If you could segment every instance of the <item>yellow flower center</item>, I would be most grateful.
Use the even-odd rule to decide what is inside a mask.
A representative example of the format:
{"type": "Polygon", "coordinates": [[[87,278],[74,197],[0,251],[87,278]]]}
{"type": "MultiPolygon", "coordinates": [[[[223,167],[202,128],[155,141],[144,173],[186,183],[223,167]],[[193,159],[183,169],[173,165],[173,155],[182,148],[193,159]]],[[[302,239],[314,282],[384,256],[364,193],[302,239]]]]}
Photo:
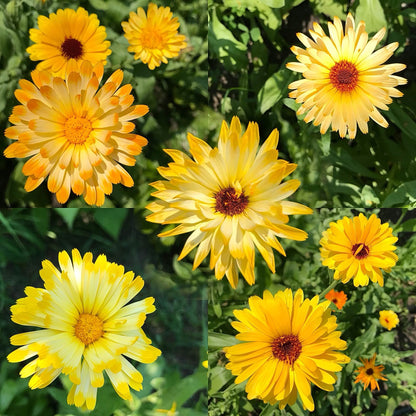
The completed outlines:
{"type": "Polygon", "coordinates": [[[90,121],[84,118],[78,117],[71,117],[65,122],[65,126],[64,131],[65,131],[65,135],[68,141],[74,144],[83,144],[87,140],[92,129],[90,121]]]}
{"type": "Polygon", "coordinates": [[[154,28],[147,28],[141,32],[141,35],[140,39],[142,46],[146,49],[163,49],[163,36],[159,31],[154,28]]]}
{"type": "Polygon", "coordinates": [[[273,340],[272,345],[272,352],[274,357],[288,364],[292,365],[296,361],[300,354],[302,350],[302,345],[297,335],[285,335],[277,338],[273,340]]]}
{"type": "Polygon", "coordinates": [[[249,201],[247,196],[242,192],[244,191],[238,192],[232,187],[228,187],[223,189],[222,189],[214,195],[216,202],[215,211],[222,213],[222,214],[231,216],[240,214],[244,211],[247,206],[249,201]]]}
{"type": "Polygon", "coordinates": [[[344,60],[336,63],[331,69],[329,75],[331,81],[334,86],[338,90],[342,92],[350,92],[356,87],[358,78],[358,71],[353,63],[344,60]]]}
{"type": "Polygon", "coordinates": [[[63,56],[67,59],[80,59],[83,55],[83,47],[81,42],[76,39],[72,38],[66,38],[64,42],[61,45],[61,51],[63,56]]]}
{"type": "Polygon", "coordinates": [[[369,248],[367,245],[360,243],[358,244],[354,244],[352,247],[352,252],[353,256],[359,260],[366,258],[369,254],[369,248]]]}
{"type": "Polygon", "coordinates": [[[103,321],[95,315],[93,315],[86,313],[82,313],[79,317],[78,321],[74,328],[75,328],[75,334],[86,346],[98,340],[104,334],[103,329],[103,321]]]}

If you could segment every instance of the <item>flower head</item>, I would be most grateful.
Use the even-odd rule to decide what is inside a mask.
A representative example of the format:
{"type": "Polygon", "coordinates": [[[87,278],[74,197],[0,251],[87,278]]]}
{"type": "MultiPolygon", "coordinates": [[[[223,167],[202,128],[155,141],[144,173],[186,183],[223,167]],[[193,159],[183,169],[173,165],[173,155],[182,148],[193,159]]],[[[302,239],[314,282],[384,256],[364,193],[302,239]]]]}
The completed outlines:
{"type": "Polygon", "coordinates": [[[306,410],[314,411],[314,404],[311,394],[311,382],[326,391],[332,391],[337,378],[335,373],[342,370],[341,364],[350,362],[350,358],[336,350],[346,350],[346,342],[340,339],[340,333],[337,329],[336,317],[331,314],[330,301],[319,302],[318,295],[311,299],[304,299],[303,292],[300,288],[293,297],[291,289],[277,292],[274,296],[268,291],[264,291],[263,298],[256,296],[249,297],[249,309],[233,310],[237,321],[232,322],[232,326],[239,332],[235,337],[243,343],[224,348],[229,362],[226,366],[237,377],[234,383],[240,383],[248,379],[245,389],[249,400],[258,398],[271,404],[278,402],[280,409],[295,403],[298,393],[306,410]]]}
{"type": "Polygon", "coordinates": [[[173,18],[169,7],[158,7],[153,3],[149,3],[147,13],[140,6],[137,10],[137,13],[130,11],[129,22],[122,22],[122,26],[129,44],[128,51],[134,53],[134,58],[139,59],[152,70],[164,63],[168,63],[168,58],[172,58],[178,56],[179,52],[187,46],[184,35],[178,34],[179,23],[177,17],[173,18]]]}
{"type": "Polygon", "coordinates": [[[333,303],[334,303],[336,307],[340,310],[342,309],[347,299],[347,295],[342,291],[336,291],[332,288],[325,296],[325,298],[329,300],[333,303]]]}
{"type": "Polygon", "coordinates": [[[392,101],[391,97],[399,97],[404,95],[394,87],[407,83],[406,79],[392,74],[406,68],[404,64],[382,64],[390,58],[399,45],[396,41],[374,52],[377,45],[385,35],[384,27],[369,41],[364,22],[360,21],[356,28],[352,15],[348,14],[344,30],[339,18],[334,16],[334,23],[328,21],[329,37],[318,23],[314,23],[314,30],[309,30],[313,40],[300,32],[297,36],[306,49],[293,46],[292,50],[295,54],[299,62],[288,63],[286,67],[297,72],[301,72],[304,78],[290,84],[289,88],[293,90],[289,95],[302,104],[297,113],[302,114],[306,112],[305,123],[314,120],[313,125],[321,125],[320,130],[323,135],[332,124],[332,131],[339,131],[340,136],[344,137],[348,134],[350,139],[356,138],[357,126],[363,133],[367,133],[369,117],[385,128],[389,125],[378,109],[388,110],[388,106],[392,101]]]}
{"type": "Polygon", "coordinates": [[[278,133],[275,129],[259,149],[259,132],[257,123],[250,123],[243,134],[238,117],[233,117],[230,127],[223,121],[219,139],[218,148],[212,148],[205,142],[188,133],[188,139],[193,160],[179,150],[165,150],[174,160],[168,167],[162,167],[157,170],[168,181],[158,181],[150,184],[158,190],[152,194],[159,199],[146,207],[154,213],[147,217],[148,221],[165,224],[181,223],[176,228],[159,234],[159,236],[171,236],[192,231],[180,255],[179,260],[186,256],[192,249],[198,246],[194,261],[194,270],[210,252],[210,268],[215,268],[216,279],[222,279],[225,273],[233,289],[237,286],[239,270],[250,285],[254,283],[255,246],[259,250],[271,270],[275,270],[273,247],[285,256],[284,250],[276,237],[282,237],[297,240],[305,240],[307,236],[306,232],[287,225],[290,214],[308,214],[313,211],[299,203],[284,201],[287,197],[294,193],[300,184],[298,180],[281,181],[295,169],[297,165],[278,158],[276,147],[278,142],[278,133]]]}
{"type": "Polygon", "coordinates": [[[73,384],[67,399],[68,403],[91,410],[95,408],[97,388],[104,384],[104,370],[117,393],[124,399],[131,399],[130,387],[136,390],[141,390],[143,377],[125,357],[144,363],[151,363],[161,354],[160,350],[150,345],[151,341],[141,329],[147,315],[154,311],[154,299],[150,297],[128,304],[140,291],[144,284],[143,279],[132,272],[125,272],[124,267],[107,261],[106,256],[100,254],[94,263],[92,253],[86,253],[83,258],[75,248],[72,252],[72,261],[66,251],[59,253],[60,271],[48,260],[43,261],[40,275],[44,282],[45,289],[30,287],[25,288],[26,297],[18,300],[11,308],[13,322],[21,325],[34,326],[42,329],[18,334],[11,337],[11,344],[21,346],[7,356],[9,362],[18,362],[37,356],[22,369],[20,374],[23,378],[31,376],[29,387],[33,389],[46,387],[62,373],[67,374],[73,384]]]}
{"type": "Polygon", "coordinates": [[[115,71],[97,92],[103,73],[103,64],[98,64],[93,68],[89,62],[84,62],[81,66],[80,71],[67,74],[65,79],[54,77],[47,71],[32,71],[33,83],[26,80],[20,80],[20,89],[15,90],[15,95],[22,105],[15,106],[9,120],[15,125],[6,129],[5,136],[15,141],[3,151],[6,157],[31,157],[24,165],[22,171],[28,178],[24,188],[29,192],[38,187],[48,176],[48,189],[56,195],[58,202],[64,203],[68,200],[71,190],[78,195],[82,195],[88,204],[102,205],[106,196],[112,192],[112,184],[120,183],[131,188],[133,180],[120,164],[134,165],[136,161],[135,157],[148,142],[144,137],[131,133],[135,126],[131,121],[149,112],[146,105],[131,105],[134,99],[130,92],[132,88],[130,83],[120,87],[124,73],[120,70],[115,71]]]}
{"type": "Polygon", "coordinates": [[[76,11],[72,9],[60,9],[55,13],[50,14],[49,18],[41,15],[38,18],[38,23],[39,29],[30,29],[30,38],[35,44],[26,48],[31,60],[36,61],[42,61],[37,66],[37,70],[49,70],[52,74],[63,78],[71,72],[78,72],[83,61],[89,61],[93,66],[97,63],[101,63],[105,66],[107,56],[111,54],[110,45],[110,41],[105,41],[106,35],[106,31],[104,26],[99,26],[99,21],[95,13],[90,15],[84,8],[80,7],[76,11]]]}
{"type": "Polygon", "coordinates": [[[323,237],[320,241],[322,264],[334,270],[334,279],[347,283],[353,277],[354,286],[367,286],[369,281],[378,282],[380,286],[384,285],[383,275],[380,269],[388,271],[396,264],[398,257],[393,251],[397,248],[393,245],[398,239],[394,237],[388,223],[381,224],[380,219],[373,213],[368,220],[362,213],[352,219],[345,217],[341,220],[330,223],[330,228],[323,232],[323,237]]]}
{"type": "Polygon", "coordinates": [[[384,310],[379,312],[379,320],[381,325],[390,331],[391,329],[396,327],[399,322],[399,319],[396,313],[391,310],[384,310]]]}
{"type": "Polygon", "coordinates": [[[371,359],[364,359],[360,358],[360,359],[364,365],[360,367],[354,371],[360,373],[357,375],[354,383],[360,382],[364,383],[364,391],[370,383],[371,387],[371,391],[375,389],[380,390],[377,380],[387,380],[381,372],[385,367],[382,365],[375,366],[376,354],[375,352],[371,359]]]}

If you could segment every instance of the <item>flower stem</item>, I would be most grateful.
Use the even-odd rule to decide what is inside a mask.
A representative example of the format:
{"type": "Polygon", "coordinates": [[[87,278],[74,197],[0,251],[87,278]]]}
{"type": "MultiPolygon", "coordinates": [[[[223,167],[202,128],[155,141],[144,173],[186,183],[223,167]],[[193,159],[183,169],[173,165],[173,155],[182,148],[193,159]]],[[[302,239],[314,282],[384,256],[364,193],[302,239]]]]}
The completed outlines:
{"type": "Polygon", "coordinates": [[[396,231],[399,226],[403,220],[405,216],[407,211],[404,209],[402,209],[402,212],[399,218],[396,222],[392,227],[392,230],[395,231],[396,231]]]}
{"type": "Polygon", "coordinates": [[[333,280],[329,286],[321,292],[319,296],[320,300],[322,300],[329,291],[335,288],[338,283],[338,280],[333,279],[333,280]]]}

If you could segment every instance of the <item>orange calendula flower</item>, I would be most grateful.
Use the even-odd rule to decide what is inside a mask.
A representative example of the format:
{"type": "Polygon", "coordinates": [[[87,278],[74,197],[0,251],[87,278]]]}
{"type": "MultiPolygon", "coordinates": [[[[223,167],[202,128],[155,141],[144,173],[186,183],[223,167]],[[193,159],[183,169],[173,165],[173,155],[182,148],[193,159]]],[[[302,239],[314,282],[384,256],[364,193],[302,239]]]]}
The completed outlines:
{"type": "Polygon", "coordinates": [[[312,412],[314,408],[311,387],[311,383],[326,391],[332,391],[337,378],[336,373],[342,370],[342,365],[349,362],[350,358],[340,352],[348,347],[346,342],[340,338],[341,333],[337,329],[336,318],[329,307],[330,301],[319,302],[319,295],[305,300],[301,288],[293,295],[290,288],[272,295],[269,291],[264,291],[263,298],[254,295],[249,298],[249,309],[232,311],[237,319],[231,324],[239,332],[235,337],[242,342],[224,349],[229,362],[226,366],[236,376],[235,383],[241,383],[247,380],[245,388],[249,400],[257,398],[271,404],[279,403],[279,408],[283,409],[287,404],[294,405],[299,394],[304,408],[312,412]]]}
{"type": "Polygon", "coordinates": [[[16,304],[11,307],[12,321],[20,325],[37,327],[37,330],[17,334],[11,337],[11,345],[20,346],[7,356],[9,362],[19,362],[31,359],[20,371],[21,378],[30,377],[29,385],[31,389],[44,388],[54,381],[61,373],[68,375],[72,385],[67,398],[67,403],[84,409],[93,410],[96,404],[97,387],[103,387],[105,373],[119,396],[126,400],[132,400],[130,388],[138,391],[142,389],[143,376],[127,358],[144,363],[153,363],[162,352],[151,345],[151,341],[145,334],[142,327],[147,315],[155,311],[154,298],[150,297],[129,303],[143,289],[144,281],[139,275],[135,277],[133,271],[125,272],[124,266],[109,262],[105,255],[100,255],[94,262],[92,253],[87,253],[82,257],[77,249],[73,249],[71,258],[65,250],[59,253],[59,270],[50,261],[45,260],[39,273],[44,282],[44,288],[27,287],[25,291],[26,297],[18,300],[16,304]]]}
{"type": "Polygon", "coordinates": [[[370,385],[372,391],[376,388],[380,391],[379,385],[377,380],[387,380],[387,378],[381,373],[384,369],[384,365],[380,365],[376,366],[375,364],[376,356],[376,352],[371,359],[364,359],[360,358],[360,359],[364,365],[360,367],[354,371],[360,373],[357,375],[354,383],[362,382],[364,385],[364,390],[370,385]]]}
{"type": "Polygon", "coordinates": [[[64,78],[66,74],[79,71],[82,62],[89,61],[93,65],[101,63],[105,66],[107,56],[111,54],[110,46],[110,42],[106,40],[106,32],[105,27],[99,25],[99,21],[96,14],[89,15],[85,8],[79,7],[76,11],[72,9],[60,9],[55,13],[50,14],[49,18],[42,15],[38,17],[38,23],[39,29],[30,29],[30,38],[35,44],[26,48],[31,60],[36,61],[42,61],[37,66],[38,70],[50,70],[54,76],[58,76],[64,78]]]}
{"type": "Polygon", "coordinates": [[[336,291],[332,288],[324,297],[334,303],[336,307],[340,310],[342,309],[347,299],[347,295],[342,291],[336,291]]]}
{"type": "Polygon", "coordinates": [[[231,286],[235,288],[238,282],[239,271],[250,285],[254,284],[255,249],[257,248],[269,266],[270,270],[275,271],[275,262],[273,248],[285,256],[285,252],[277,237],[301,241],[307,238],[306,232],[288,225],[289,215],[296,214],[309,214],[313,211],[306,206],[285,200],[296,191],[301,183],[294,178],[283,182],[284,178],[294,171],[297,165],[278,158],[277,146],[279,136],[276,128],[259,148],[260,137],[257,123],[249,123],[247,130],[243,133],[239,119],[234,116],[229,127],[224,121],[220,132],[218,147],[212,148],[204,141],[188,133],[190,152],[195,160],[178,150],[165,150],[174,160],[168,167],[161,167],[157,170],[167,180],[155,182],[151,184],[157,191],[151,194],[159,199],[146,206],[152,213],[146,219],[151,222],[166,224],[180,224],[173,229],[158,235],[162,237],[191,232],[178,259],[180,260],[197,247],[193,268],[197,268],[210,252],[210,269],[215,268],[215,278],[222,279],[225,274],[231,286]]]}
{"type": "Polygon", "coordinates": [[[322,264],[334,270],[334,279],[339,280],[346,283],[353,278],[354,286],[367,286],[369,281],[378,282],[380,286],[385,285],[381,269],[388,272],[396,264],[398,257],[393,251],[397,249],[393,244],[397,241],[397,237],[393,236],[388,223],[381,224],[380,219],[373,213],[368,220],[362,213],[352,219],[345,217],[341,220],[330,223],[330,228],[323,232],[323,237],[320,242],[322,264]]]}
{"type": "Polygon", "coordinates": [[[399,319],[396,313],[391,310],[384,310],[379,312],[379,320],[381,325],[390,331],[392,328],[396,327],[399,322],[399,319]]]}
{"type": "Polygon", "coordinates": [[[187,46],[184,35],[178,34],[179,23],[177,17],[173,18],[169,7],[158,7],[154,3],[149,3],[147,13],[140,6],[137,10],[137,13],[130,11],[129,22],[122,22],[122,26],[129,44],[128,51],[134,53],[134,58],[139,59],[152,70],[164,63],[168,63],[168,59],[178,56],[179,52],[187,46]]]}
{"type": "Polygon", "coordinates": [[[5,136],[16,141],[5,149],[4,155],[9,158],[15,157],[20,158],[31,157],[23,166],[22,173],[28,177],[24,188],[29,192],[36,188],[48,177],[48,190],[56,195],[58,202],[64,203],[68,200],[71,190],[77,195],[82,194],[87,204],[101,206],[104,202],[105,196],[112,193],[112,184],[120,183],[129,187],[133,186],[133,180],[121,165],[134,165],[136,161],[135,156],[139,154],[148,141],[143,137],[132,133],[135,126],[131,121],[146,114],[149,110],[146,105],[132,105],[134,98],[130,93],[132,88],[130,84],[122,86],[123,71],[117,69],[98,90],[103,74],[103,64],[98,64],[93,68],[89,62],[83,62],[79,71],[67,74],[64,79],[52,76],[50,72],[36,70],[32,72],[33,83],[26,80],[19,81],[21,89],[15,90],[15,95],[22,105],[15,106],[9,119],[14,125],[6,129],[5,136]]]}
{"type": "Polygon", "coordinates": [[[388,123],[378,110],[388,110],[388,106],[392,101],[392,97],[400,97],[404,95],[394,87],[408,83],[406,79],[392,74],[407,68],[404,64],[382,64],[390,58],[399,45],[396,41],[374,52],[377,45],[385,35],[386,29],[382,29],[369,41],[364,22],[360,21],[356,28],[353,16],[348,14],[344,30],[339,18],[334,16],[334,23],[328,21],[329,37],[316,22],[310,32],[312,39],[301,33],[296,34],[306,49],[293,46],[292,50],[299,62],[291,62],[286,65],[291,70],[302,73],[303,79],[290,83],[289,88],[294,90],[288,95],[303,105],[298,109],[297,114],[307,113],[304,122],[313,121],[313,125],[320,126],[321,135],[325,133],[330,126],[344,138],[348,133],[350,139],[354,139],[358,128],[364,133],[368,132],[368,122],[370,118],[383,127],[387,127],[388,123]]]}

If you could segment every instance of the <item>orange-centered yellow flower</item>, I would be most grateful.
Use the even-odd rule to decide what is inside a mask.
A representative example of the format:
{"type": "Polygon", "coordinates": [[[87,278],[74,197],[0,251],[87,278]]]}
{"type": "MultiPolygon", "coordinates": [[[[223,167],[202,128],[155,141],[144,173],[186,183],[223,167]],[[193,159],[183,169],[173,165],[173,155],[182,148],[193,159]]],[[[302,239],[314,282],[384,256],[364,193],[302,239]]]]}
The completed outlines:
{"type": "Polygon", "coordinates": [[[80,7],[76,11],[72,9],[60,9],[55,13],[50,14],[49,18],[41,15],[38,18],[38,23],[39,29],[30,29],[30,38],[35,44],[27,48],[31,60],[36,61],[42,61],[37,66],[37,70],[49,70],[56,76],[64,78],[66,74],[78,71],[83,61],[88,61],[92,64],[101,63],[105,66],[107,56],[111,54],[110,46],[110,42],[106,40],[106,31],[104,26],[99,26],[99,21],[95,13],[90,15],[84,8],[80,7]]]}
{"type": "Polygon", "coordinates": [[[68,200],[71,190],[77,195],[82,195],[88,204],[102,205],[106,196],[112,192],[112,184],[120,183],[130,187],[134,184],[132,178],[120,164],[134,165],[136,161],[135,157],[148,142],[144,137],[131,133],[135,126],[131,121],[146,114],[149,110],[146,105],[132,105],[134,98],[130,93],[132,87],[129,83],[120,87],[123,77],[123,72],[117,69],[98,90],[103,74],[103,64],[98,64],[93,68],[89,62],[84,62],[81,66],[79,72],[72,72],[66,75],[65,79],[54,77],[47,71],[32,71],[33,83],[23,79],[19,83],[21,88],[14,92],[21,105],[15,106],[9,120],[15,125],[6,129],[5,136],[16,141],[4,150],[5,157],[31,157],[23,166],[23,174],[28,176],[24,189],[29,192],[36,188],[49,176],[47,185],[50,192],[55,193],[58,201],[63,204],[68,200]]]}
{"type": "Polygon", "coordinates": [[[391,310],[384,310],[379,312],[379,320],[381,325],[390,331],[391,329],[396,327],[399,322],[399,319],[396,313],[391,310]]]}
{"type": "Polygon", "coordinates": [[[360,367],[354,371],[360,373],[357,375],[354,383],[360,382],[364,384],[364,391],[370,383],[371,390],[373,390],[376,388],[380,391],[379,385],[377,380],[387,380],[381,372],[385,367],[382,365],[375,366],[376,355],[375,352],[371,359],[364,359],[360,358],[360,359],[364,365],[360,367]]]}
{"type": "Polygon", "coordinates": [[[146,207],[154,213],[147,217],[148,221],[165,224],[181,224],[175,228],[158,235],[170,236],[191,232],[178,259],[182,259],[194,248],[198,246],[194,261],[194,270],[210,252],[210,268],[215,268],[216,279],[222,279],[225,273],[233,289],[237,286],[239,270],[249,284],[254,284],[255,247],[259,250],[271,270],[275,272],[275,262],[273,248],[286,255],[277,237],[303,241],[308,237],[304,231],[287,225],[290,214],[309,214],[313,211],[304,205],[284,200],[296,191],[301,182],[293,179],[282,183],[283,179],[296,169],[297,165],[278,158],[278,131],[274,130],[259,149],[259,131],[257,123],[250,123],[243,134],[239,118],[233,117],[230,127],[223,121],[219,139],[218,147],[212,148],[205,142],[188,133],[190,151],[194,160],[179,150],[165,150],[174,160],[168,167],[162,167],[157,170],[167,180],[155,182],[151,184],[158,191],[151,194],[159,199],[146,207]]]}
{"type": "Polygon", "coordinates": [[[334,303],[336,307],[340,310],[342,309],[345,304],[347,299],[347,295],[342,291],[336,291],[332,288],[325,296],[325,298],[329,300],[333,303],[334,303]]]}
{"type": "Polygon", "coordinates": [[[352,15],[348,14],[344,30],[339,18],[334,16],[334,22],[328,22],[329,37],[318,23],[314,23],[313,30],[309,31],[312,39],[301,33],[296,34],[306,49],[293,46],[292,50],[299,62],[291,62],[286,65],[291,70],[302,73],[303,79],[290,83],[289,88],[294,90],[288,95],[303,105],[298,109],[297,114],[307,113],[303,121],[308,122],[314,120],[313,125],[320,126],[320,131],[323,135],[330,126],[344,138],[348,133],[350,139],[356,138],[357,127],[364,133],[368,132],[369,117],[384,127],[388,127],[387,122],[377,109],[388,110],[388,105],[392,102],[392,98],[404,95],[394,87],[407,83],[406,79],[392,74],[406,68],[404,64],[382,64],[390,58],[399,45],[396,41],[374,52],[377,45],[384,36],[386,29],[382,29],[369,41],[364,22],[360,21],[356,28],[352,15]]]}
{"type": "Polygon", "coordinates": [[[330,224],[330,228],[323,232],[323,237],[320,241],[322,264],[334,270],[334,279],[347,283],[353,277],[354,286],[367,286],[369,281],[378,282],[380,286],[385,285],[381,269],[388,271],[396,264],[398,257],[393,251],[397,248],[393,245],[398,239],[394,237],[388,223],[381,224],[380,219],[373,213],[368,220],[362,213],[351,219],[346,217],[330,224]]]}
{"type": "Polygon", "coordinates": [[[237,320],[231,324],[240,333],[235,336],[241,343],[225,348],[225,352],[229,362],[226,366],[237,377],[234,383],[240,383],[248,379],[245,389],[249,400],[257,398],[271,404],[279,403],[279,408],[283,409],[287,404],[294,405],[299,394],[305,410],[314,411],[314,403],[311,393],[311,383],[326,391],[332,391],[337,378],[335,373],[341,371],[341,364],[350,362],[350,358],[336,350],[346,350],[346,342],[339,338],[341,333],[337,330],[336,317],[332,315],[328,300],[319,304],[319,296],[305,300],[301,288],[293,295],[290,289],[278,292],[273,296],[269,291],[265,291],[262,298],[255,296],[249,297],[249,309],[237,310],[233,312],[237,320]]]}
{"type": "Polygon", "coordinates": [[[20,347],[8,355],[7,359],[11,362],[19,362],[38,356],[24,366],[20,373],[22,378],[31,377],[29,384],[30,389],[46,387],[62,373],[67,374],[73,384],[67,399],[68,403],[91,410],[95,408],[97,388],[103,387],[105,371],[118,395],[127,400],[132,399],[129,387],[141,391],[143,377],[130,362],[128,358],[144,363],[154,362],[160,354],[160,350],[152,346],[142,329],[147,314],[154,311],[154,298],[149,297],[142,300],[129,303],[140,291],[144,284],[143,279],[132,272],[125,272],[124,267],[107,261],[106,256],[100,254],[94,263],[92,253],[86,253],[82,258],[78,250],[73,249],[71,259],[65,250],[59,253],[60,271],[48,260],[43,261],[40,272],[45,288],[35,288],[30,286],[25,289],[26,297],[18,300],[16,304],[11,307],[12,319],[16,324],[39,327],[43,329],[18,334],[11,337],[11,343],[20,347]]]}
{"type": "Polygon", "coordinates": [[[178,29],[180,25],[177,17],[173,18],[169,7],[158,7],[154,3],[149,3],[147,13],[140,6],[136,12],[130,12],[128,22],[122,22],[122,26],[129,44],[128,51],[134,53],[134,58],[139,59],[152,70],[164,63],[168,63],[168,59],[178,56],[179,52],[187,46],[184,35],[178,34],[178,29]]]}

